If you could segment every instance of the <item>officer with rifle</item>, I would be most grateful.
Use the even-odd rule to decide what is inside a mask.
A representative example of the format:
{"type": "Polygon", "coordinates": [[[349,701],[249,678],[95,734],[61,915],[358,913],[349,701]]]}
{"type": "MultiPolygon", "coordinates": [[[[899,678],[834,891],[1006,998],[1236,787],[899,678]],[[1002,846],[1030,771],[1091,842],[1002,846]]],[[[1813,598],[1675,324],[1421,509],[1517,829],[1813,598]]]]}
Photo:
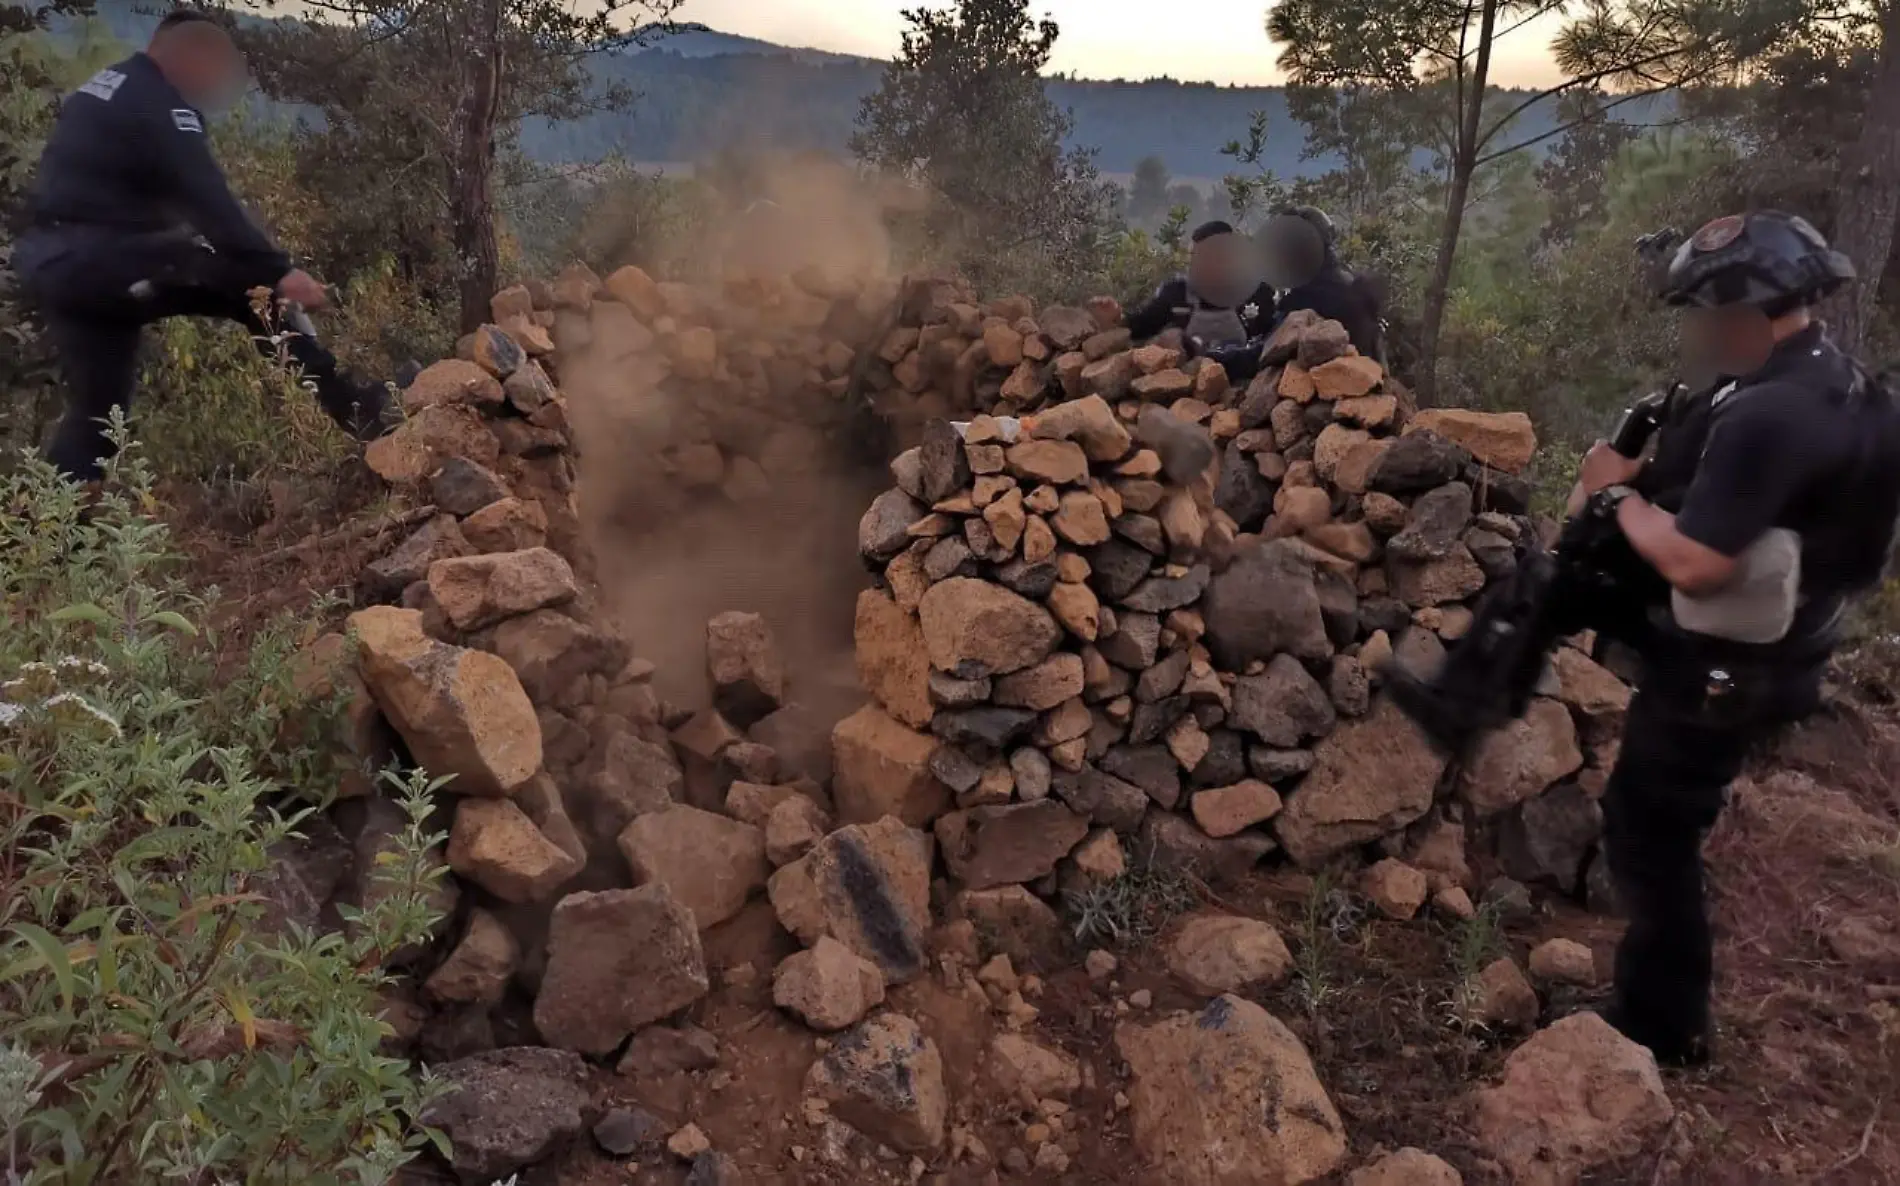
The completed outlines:
{"type": "Polygon", "coordinates": [[[1697,1066],[1710,1057],[1713,938],[1704,900],[1701,844],[1755,740],[1818,707],[1823,670],[1837,644],[1847,603],[1882,579],[1900,516],[1900,411],[1887,388],[1829,341],[1814,306],[1854,277],[1852,265],[1799,217],[1765,211],[1716,219],[1685,241],[1666,231],[1642,241],[1666,303],[1683,308],[1682,339],[1691,372],[1720,377],[1700,390],[1674,389],[1639,402],[1610,442],[1600,442],[1586,454],[1555,551],[1528,546],[1514,576],[1486,597],[1468,634],[1427,682],[1394,665],[1386,672],[1394,702],[1453,754],[1524,710],[1549,651],[1559,639],[1589,629],[1631,647],[1642,660],[1619,754],[1603,797],[1606,854],[1629,925],[1617,954],[1609,1021],[1668,1065],[1697,1066]]]}
{"type": "Polygon", "coordinates": [[[226,105],[243,87],[244,61],[225,29],[205,13],[180,8],[165,15],[145,50],[97,74],[65,100],[41,160],[29,212],[32,223],[15,248],[13,265],[42,311],[69,389],[65,414],[50,449],[50,460],[72,479],[93,480],[112,447],[102,424],[114,408],[127,408],[134,390],[142,327],[172,316],[210,316],[247,326],[262,351],[274,354],[273,334],[249,295],[260,288],[275,294],[286,352],[302,367],[326,413],[359,439],[370,439],[388,428],[388,388],[350,379],[318,341],[304,311],[327,304],[327,291],[259,230],[236,200],[209,147],[203,109],[226,105]]]}

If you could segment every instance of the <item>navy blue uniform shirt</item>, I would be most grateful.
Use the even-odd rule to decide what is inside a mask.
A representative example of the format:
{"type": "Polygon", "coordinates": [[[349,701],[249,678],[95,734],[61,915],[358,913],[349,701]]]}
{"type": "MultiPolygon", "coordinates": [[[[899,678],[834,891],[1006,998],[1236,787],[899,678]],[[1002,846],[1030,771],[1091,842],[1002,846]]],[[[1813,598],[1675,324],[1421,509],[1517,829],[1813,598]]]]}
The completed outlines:
{"type": "Polygon", "coordinates": [[[57,235],[113,230],[137,233],[189,227],[256,285],[275,285],[290,269],[289,257],[254,223],[236,199],[210,149],[204,118],[164,76],[154,61],[141,52],[97,74],[65,101],[42,158],[30,208],[35,226],[57,235]]]}

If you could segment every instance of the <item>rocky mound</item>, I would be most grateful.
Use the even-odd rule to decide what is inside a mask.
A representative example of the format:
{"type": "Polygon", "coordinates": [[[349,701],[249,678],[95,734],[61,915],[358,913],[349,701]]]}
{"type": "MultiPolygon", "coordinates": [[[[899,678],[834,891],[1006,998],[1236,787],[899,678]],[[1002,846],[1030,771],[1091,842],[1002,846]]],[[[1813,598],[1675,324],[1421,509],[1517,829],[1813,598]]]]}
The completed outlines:
{"type": "MultiPolygon", "coordinates": [[[[407,821],[368,777],[392,761],[450,779],[441,789],[446,931],[429,951],[397,953],[388,1017],[399,1049],[418,1053],[460,1086],[439,1111],[464,1180],[490,1180],[545,1157],[588,1123],[610,1153],[692,1160],[694,1181],[738,1180],[698,1127],[653,1133],[651,1116],[601,1111],[579,1083],[597,1066],[630,1078],[716,1064],[717,1043],[684,1021],[712,990],[706,936],[763,898],[795,950],[770,976],[771,1004],[825,1037],[802,1082],[811,1124],[857,1132],[912,1166],[975,1156],[935,1038],[901,1005],[934,967],[1021,1029],[1036,1018],[1034,978],[1011,969],[1068,955],[1049,897],[1111,882],[1136,862],[1232,878],[1278,852],[1306,867],[1368,852],[1364,891],[1385,914],[1469,910],[1468,835],[1519,877],[1579,888],[1600,827],[1593,796],[1627,689],[1577,651],[1564,651],[1535,707],[1447,786],[1443,760],[1377,695],[1375,669],[1386,654],[1423,668],[1470,624],[1470,603],[1531,530],[1523,471],[1536,442],[1523,417],[1422,411],[1331,323],[1295,318],[1269,344],[1270,368],[1246,389],[1163,342],[1136,347],[1083,312],[1007,300],[980,307],[953,281],[862,286],[815,275],[690,289],[626,268],[603,281],[579,269],[496,296],[494,319],[408,389],[404,427],[371,448],[368,462],[423,525],[364,573],[347,631],[312,648],[307,686],[350,696],[350,746],[360,761],[325,832],[285,856],[293,916],[331,920],[326,899],[361,905],[378,855],[407,821]],[[716,613],[705,628],[710,702],[690,710],[661,702],[648,665],[596,610],[578,518],[574,400],[626,400],[625,378],[666,397],[655,443],[682,498],[758,499],[864,427],[857,404],[879,407],[917,442],[889,463],[894,484],[863,516],[857,545],[875,579],[856,601],[857,663],[870,703],[829,730],[786,707],[795,679],[758,616],[716,613]]],[[[1235,993],[1288,975],[1288,948],[1264,921],[1201,915],[1169,941],[1169,968],[1210,1006],[1120,1033],[1136,1142],[1175,1181],[1239,1182],[1258,1165],[1300,1182],[1339,1166],[1348,1140],[1296,1037],[1235,993]],[[1221,1082],[1283,1095],[1287,1122],[1263,1131],[1258,1114],[1177,1099],[1199,1049],[1224,1061],[1221,1082]],[[1233,1167],[1204,1150],[1214,1130],[1250,1161],[1233,1167]]],[[[1052,1118],[1079,1073],[1065,1053],[1009,1035],[990,1049],[993,1077],[1052,1118]]],[[[1035,1143],[1035,1172],[1059,1174],[1074,1150],[1050,1138],[1035,1143]]]]}

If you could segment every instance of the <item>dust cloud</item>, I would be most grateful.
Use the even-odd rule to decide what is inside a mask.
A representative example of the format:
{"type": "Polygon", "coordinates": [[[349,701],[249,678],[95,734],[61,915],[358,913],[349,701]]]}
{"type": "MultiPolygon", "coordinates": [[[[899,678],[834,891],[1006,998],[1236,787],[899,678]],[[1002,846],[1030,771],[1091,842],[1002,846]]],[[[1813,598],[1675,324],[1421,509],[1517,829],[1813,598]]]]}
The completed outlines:
{"type": "Polygon", "coordinates": [[[851,657],[854,600],[868,579],[856,551],[856,524],[866,504],[890,482],[881,449],[853,448],[846,402],[838,392],[837,343],[858,351],[873,342],[896,290],[884,217],[892,193],[835,162],[795,158],[754,169],[743,193],[721,194],[706,242],[691,245],[670,270],[685,282],[659,285],[666,314],[649,320],[657,335],[616,306],[598,305],[590,325],[591,345],[561,366],[579,455],[579,496],[602,602],[640,654],[656,663],[659,693],[684,708],[706,704],[705,621],[727,610],[758,611],[771,623],[787,665],[790,699],[824,727],[862,702],[851,657]],[[712,362],[705,328],[710,326],[718,354],[712,362]]]}

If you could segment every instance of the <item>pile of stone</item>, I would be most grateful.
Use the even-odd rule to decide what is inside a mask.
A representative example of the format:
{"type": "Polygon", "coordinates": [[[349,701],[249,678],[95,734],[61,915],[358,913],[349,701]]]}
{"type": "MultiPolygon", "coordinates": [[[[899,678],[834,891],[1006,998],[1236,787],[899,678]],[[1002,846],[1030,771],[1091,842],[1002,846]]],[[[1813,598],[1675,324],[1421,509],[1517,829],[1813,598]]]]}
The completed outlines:
{"type": "MultiPolygon", "coordinates": [[[[686,289],[625,268],[603,282],[579,268],[496,296],[493,319],[405,392],[406,423],[367,454],[416,530],[364,571],[349,628],[312,648],[306,690],[346,696],[352,769],[328,818],[277,873],[280,914],[314,926],[374,901],[380,860],[409,822],[371,775],[393,761],[437,776],[444,927],[428,949],[390,954],[400,977],[385,1012],[401,1044],[465,1087],[437,1112],[465,1181],[506,1177],[594,1120],[584,1059],[640,1076],[716,1064],[717,1042],[683,1020],[713,983],[701,937],[762,897],[801,949],[771,970],[771,1002],[829,1038],[805,1083],[813,1124],[861,1131],[886,1148],[923,1156],[960,1143],[936,1045],[887,995],[950,960],[1017,1030],[1035,1018],[1031,981],[1008,968],[1046,963],[1064,931],[1043,895],[1110,882],[1139,859],[1236,874],[1278,848],[1308,867],[1377,844],[1363,888],[1387,914],[1470,905],[1466,835],[1496,841],[1507,872],[1576,889],[1596,841],[1595,795],[1627,689],[1576,650],[1558,656],[1548,692],[1445,787],[1444,762],[1373,690],[1385,655],[1424,668],[1469,624],[1471,599],[1507,568],[1524,533],[1531,431],[1522,417],[1422,411],[1331,323],[1295,318],[1268,344],[1269,369],[1245,388],[1165,342],[1137,347],[1081,311],[974,302],[952,282],[856,286],[812,276],[686,289]],[[664,453],[679,488],[741,500],[816,462],[858,394],[916,425],[857,541],[875,579],[855,606],[858,668],[872,702],[825,734],[788,702],[790,677],[757,615],[719,614],[706,627],[711,703],[687,710],[660,701],[647,665],[595,610],[577,503],[573,413],[583,401],[620,399],[613,377],[675,396],[664,453]],[[941,872],[959,892],[933,898],[941,872]]],[[[616,1113],[594,1131],[601,1146],[724,1165],[696,1127],[656,1134],[616,1113]]],[[[1208,957],[1186,981],[1218,994],[1237,959],[1229,930],[1206,926],[1208,957]]],[[[1263,923],[1246,937],[1261,966],[1285,964],[1285,947],[1263,923]]],[[[1018,1043],[995,1053],[1019,1080],[1044,1053],[1018,1043]]],[[[1051,1173],[1067,1152],[1048,1141],[1035,1157],[1051,1173]]]]}
{"type": "MultiPolygon", "coordinates": [[[[863,516],[858,545],[879,581],[857,604],[858,666],[876,704],[841,725],[835,738],[838,810],[847,821],[889,815],[936,832],[949,872],[969,888],[1028,883],[1048,891],[1113,877],[1133,859],[1193,863],[1220,874],[1247,867],[1277,847],[1308,868],[1376,842],[1394,856],[1410,853],[1434,893],[1468,885],[1464,824],[1499,845],[1512,874],[1577,889],[1600,827],[1594,801],[1627,689],[1578,650],[1564,650],[1528,716],[1492,738],[1447,788],[1445,760],[1375,689],[1388,658],[1428,672],[1470,625],[1474,599],[1515,564],[1518,543],[1533,531],[1525,472],[1537,444],[1526,416],[1414,407],[1410,394],[1352,348],[1339,324],[1295,313],[1266,345],[1264,371],[1243,389],[1216,364],[1161,341],[1137,347],[1079,311],[997,303],[980,312],[935,286],[906,306],[927,318],[893,372],[940,362],[957,342],[958,392],[981,409],[963,424],[935,423],[891,466],[895,483],[863,516]]],[[[913,340],[908,326],[885,342],[882,359],[913,340]]]]}

